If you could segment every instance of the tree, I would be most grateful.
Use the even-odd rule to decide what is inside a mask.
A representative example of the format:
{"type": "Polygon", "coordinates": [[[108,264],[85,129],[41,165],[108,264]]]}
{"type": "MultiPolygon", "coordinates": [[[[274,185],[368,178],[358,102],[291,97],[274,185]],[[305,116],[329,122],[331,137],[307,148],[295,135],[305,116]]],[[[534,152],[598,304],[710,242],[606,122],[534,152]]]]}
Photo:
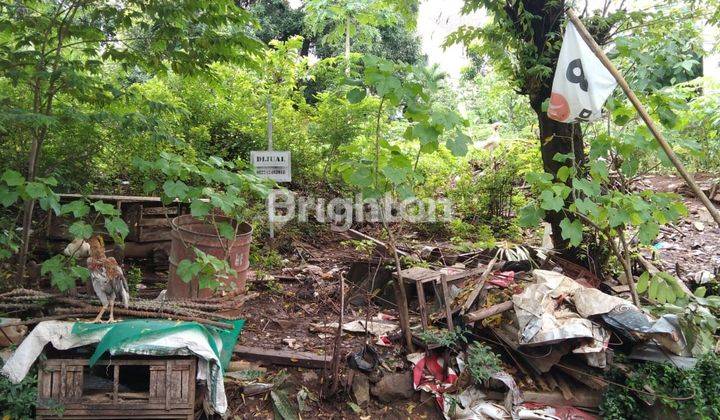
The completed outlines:
{"type": "Polygon", "coordinates": [[[306,22],[311,32],[316,35],[323,35],[324,41],[337,43],[342,40],[344,47],[345,71],[346,75],[350,75],[350,63],[351,39],[367,39],[378,35],[378,27],[385,26],[396,23],[399,15],[392,3],[385,0],[309,0],[305,6],[306,14],[306,22]]]}
{"type": "Polygon", "coordinates": [[[287,0],[265,0],[254,2],[248,9],[256,18],[259,23],[255,33],[258,38],[267,44],[273,40],[286,41],[295,36],[303,36],[303,44],[301,50],[301,55],[307,56],[312,40],[305,25],[305,13],[303,9],[292,9],[287,0]]]}
{"type": "MultiPolygon", "coordinates": [[[[488,0],[466,0],[462,13],[471,13],[483,8],[490,14],[493,22],[483,27],[462,26],[448,38],[447,43],[463,43],[468,46],[479,42],[479,51],[488,56],[498,70],[510,77],[519,93],[528,96],[530,104],[538,119],[540,146],[544,170],[555,177],[564,163],[553,159],[557,154],[573,156],[579,166],[586,162],[582,130],[579,124],[564,124],[548,118],[545,104],[550,96],[554,71],[562,40],[561,31],[564,21],[564,11],[568,4],[563,0],[518,0],[503,2],[488,0]]],[[[587,25],[600,45],[606,42],[613,28],[619,22],[619,16],[626,16],[624,11],[610,13],[607,9],[592,18],[587,25]]],[[[577,259],[579,251],[576,247],[570,246],[569,242],[562,234],[561,222],[566,217],[559,211],[547,211],[546,220],[552,225],[552,238],[556,248],[562,249],[567,257],[577,259]]]]}
{"type": "MultiPolygon", "coordinates": [[[[163,0],[148,2],[133,0],[120,3],[96,1],[21,0],[0,5],[0,73],[26,94],[26,100],[2,103],[2,112],[8,115],[3,122],[6,126],[16,127],[26,133],[28,155],[25,180],[30,185],[35,182],[43,145],[58,127],[59,122],[54,114],[56,101],[60,98],[72,107],[84,103],[99,104],[113,99],[118,91],[99,76],[105,63],[116,63],[124,70],[139,68],[149,72],[172,72],[188,74],[209,70],[210,63],[232,61],[249,63],[263,44],[246,34],[247,28],[252,22],[250,15],[229,0],[163,0]]],[[[38,193],[24,196],[22,246],[20,251],[18,277],[23,278],[27,259],[33,210],[38,193]]],[[[46,208],[57,206],[51,199],[40,203],[46,208]]]]}
{"type": "MultiPolygon", "coordinates": [[[[369,54],[384,58],[389,60],[411,64],[420,64],[424,59],[420,46],[421,42],[415,31],[411,29],[409,25],[405,23],[403,18],[399,18],[398,24],[378,27],[376,33],[370,34],[368,38],[356,39],[352,51],[364,54],[369,54]]],[[[342,45],[326,40],[320,39],[315,43],[315,53],[318,57],[326,58],[342,54],[342,45]]]]}

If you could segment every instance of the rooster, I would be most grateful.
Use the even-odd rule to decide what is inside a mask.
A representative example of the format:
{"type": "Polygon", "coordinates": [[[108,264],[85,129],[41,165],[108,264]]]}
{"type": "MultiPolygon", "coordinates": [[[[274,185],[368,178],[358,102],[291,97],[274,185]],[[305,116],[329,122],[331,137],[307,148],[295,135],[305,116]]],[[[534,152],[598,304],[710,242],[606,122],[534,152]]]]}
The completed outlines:
{"type": "Polygon", "coordinates": [[[109,309],[110,313],[108,322],[114,322],[113,310],[116,298],[120,297],[125,307],[128,308],[129,302],[129,292],[128,285],[121,268],[113,257],[106,257],[103,238],[99,236],[94,236],[89,240],[90,248],[90,256],[87,261],[87,268],[89,269],[91,281],[96,294],[100,300],[103,306],[101,310],[93,322],[102,322],[102,317],[109,305],[109,309]]]}

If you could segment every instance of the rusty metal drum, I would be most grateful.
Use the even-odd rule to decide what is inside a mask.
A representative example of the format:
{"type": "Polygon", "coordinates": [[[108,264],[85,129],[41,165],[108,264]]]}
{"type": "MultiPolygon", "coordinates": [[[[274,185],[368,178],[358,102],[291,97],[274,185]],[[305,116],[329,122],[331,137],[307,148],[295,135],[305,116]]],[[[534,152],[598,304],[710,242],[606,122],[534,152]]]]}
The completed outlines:
{"type": "Polygon", "coordinates": [[[178,264],[185,259],[195,260],[194,248],[224,260],[226,256],[231,268],[237,272],[235,276],[231,276],[226,279],[222,279],[226,290],[238,294],[244,293],[247,273],[249,266],[249,254],[252,235],[252,227],[245,222],[239,223],[234,220],[224,216],[213,216],[216,223],[225,222],[236,228],[237,234],[234,240],[220,239],[217,234],[215,226],[210,221],[210,216],[205,220],[196,218],[190,215],[182,215],[171,220],[171,249],[169,259],[169,276],[167,288],[167,298],[176,300],[211,297],[214,292],[210,289],[200,289],[197,278],[186,283],[176,273],[178,264]]]}

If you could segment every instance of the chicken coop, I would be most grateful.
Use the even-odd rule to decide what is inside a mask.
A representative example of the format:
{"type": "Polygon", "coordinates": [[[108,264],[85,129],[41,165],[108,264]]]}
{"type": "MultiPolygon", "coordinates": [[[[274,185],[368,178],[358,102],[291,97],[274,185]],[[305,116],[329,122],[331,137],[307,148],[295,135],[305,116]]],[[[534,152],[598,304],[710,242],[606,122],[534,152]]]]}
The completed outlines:
{"type": "Polygon", "coordinates": [[[161,358],[114,358],[110,360],[102,360],[90,367],[87,358],[48,359],[40,363],[38,374],[38,402],[36,411],[37,419],[63,418],[68,419],[193,419],[196,405],[196,359],[192,357],[165,357],[161,358]]]}

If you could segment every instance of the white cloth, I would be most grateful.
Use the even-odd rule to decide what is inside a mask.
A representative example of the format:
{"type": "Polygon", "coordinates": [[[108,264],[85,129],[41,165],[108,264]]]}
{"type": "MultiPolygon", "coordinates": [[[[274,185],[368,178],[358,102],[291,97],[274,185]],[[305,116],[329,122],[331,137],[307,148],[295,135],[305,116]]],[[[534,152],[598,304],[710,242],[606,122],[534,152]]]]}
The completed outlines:
{"type": "Polygon", "coordinates": [[[558,121],[567,123],[596,120],[602,116],[602,108],[605,102],[616,86],[616,81],[610,72],[594,54],[571,22],[568,22],[560,52],[554,78],[548,113],[549,118],[558,121]]]}

